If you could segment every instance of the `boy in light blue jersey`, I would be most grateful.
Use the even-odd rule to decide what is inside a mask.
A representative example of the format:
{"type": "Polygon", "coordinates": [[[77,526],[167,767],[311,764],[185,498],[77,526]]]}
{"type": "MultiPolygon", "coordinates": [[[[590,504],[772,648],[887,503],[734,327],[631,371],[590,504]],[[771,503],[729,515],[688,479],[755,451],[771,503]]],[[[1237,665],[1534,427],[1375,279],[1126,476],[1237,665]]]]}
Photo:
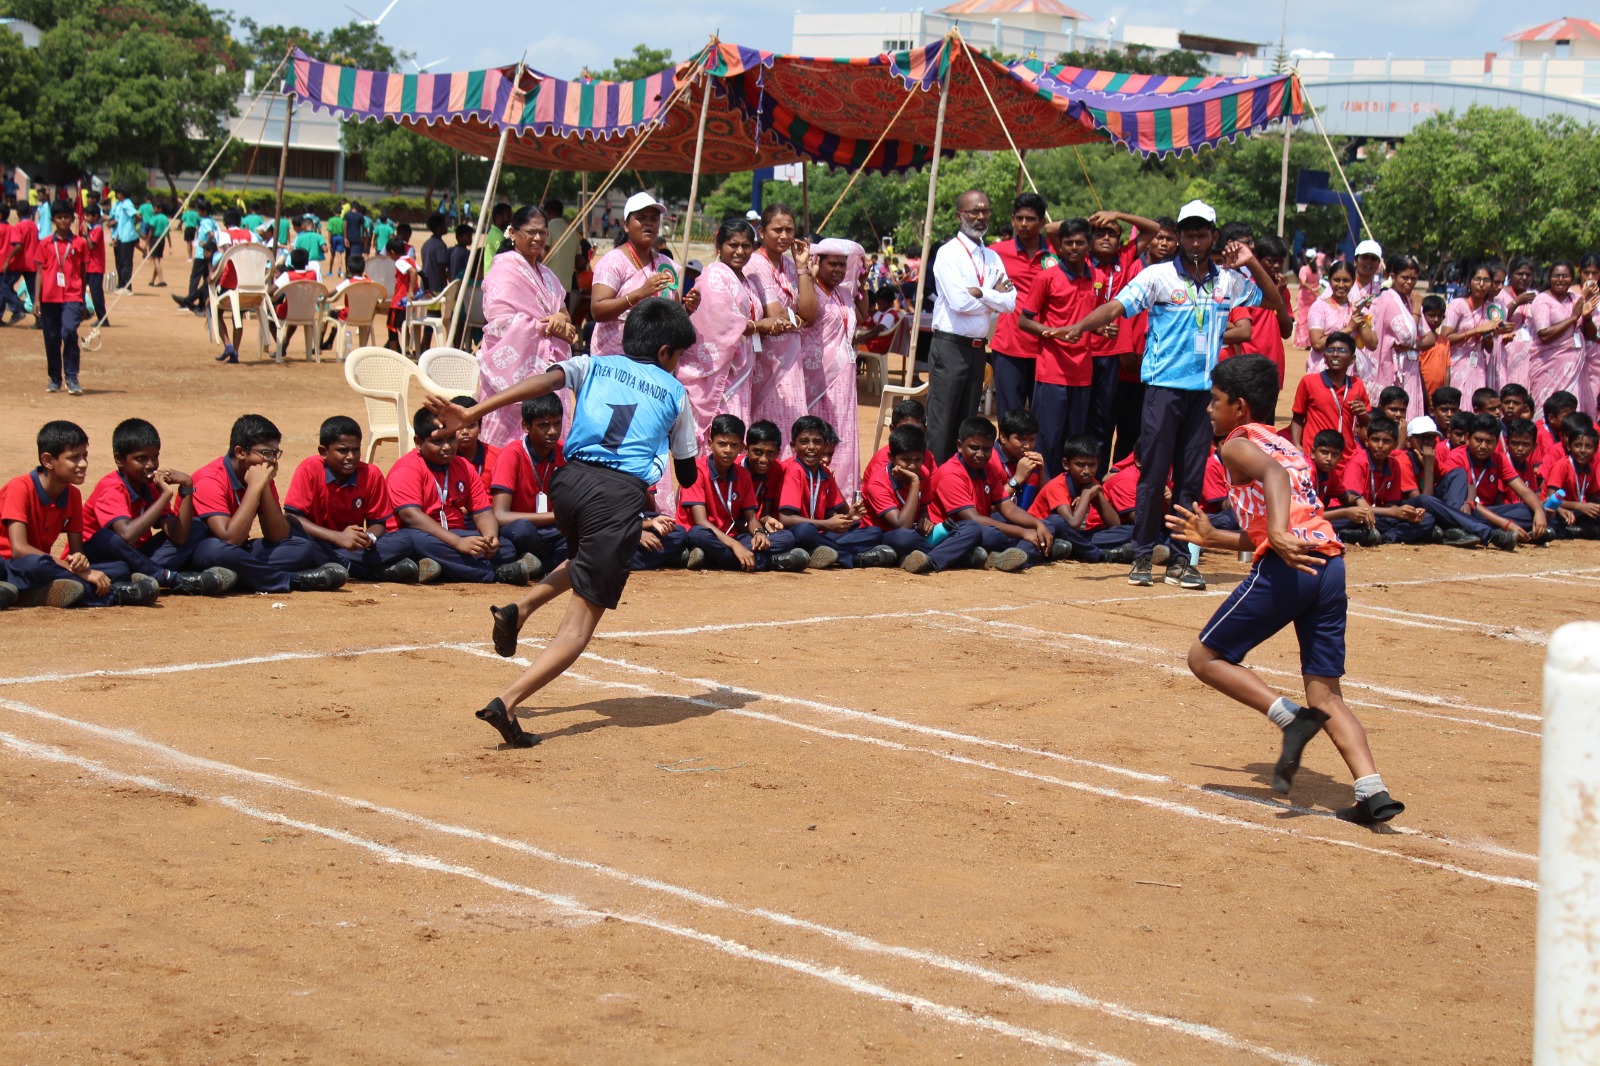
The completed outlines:
{"type": "Polygon", "coordinates": [[[696,479],[697,444],[694,418],[683,387],[673,376],[681,353],[697,341],[688,313],[676,302],[652,296],[640,302],[626,319],[622,356],[578,356],[525,380],[468,410],[434,397],[426,401],[442,423],[437,435],[448,434],[494,410],[568,387],[577,396],[565,447],[566,464],[552,475],[549,496],[557,524],[568,543],[568,557],[517,603],[492,608],[494,649],[504,658],[515,655],[518,631],[535,610],[569,589],[575,594],[553,638],[518,680],[476,714],[497,730],[509,747],[532,747],[540,738],[523,730],[514,712],[519,704],[564,672],[582,654],[606,610],[618,606],[641,535],[643,514],[650,508],[650,489],[666,472],[669,451],[679,485],[687,489],[696,479]]]}

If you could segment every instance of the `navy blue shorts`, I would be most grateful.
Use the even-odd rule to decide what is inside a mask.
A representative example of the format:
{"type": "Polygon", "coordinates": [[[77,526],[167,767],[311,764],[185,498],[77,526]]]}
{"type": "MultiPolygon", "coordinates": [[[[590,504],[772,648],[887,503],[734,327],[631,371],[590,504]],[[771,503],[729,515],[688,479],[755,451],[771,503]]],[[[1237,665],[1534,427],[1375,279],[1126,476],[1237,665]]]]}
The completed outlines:
{"type": "Polygon", "coordinates": [[[1344,556],[1330,557],[1317,574],[1306,574],[1294,569],[1270,550],[1228,597],[1200,633],[1199,641],[1224,660],[1238,665],[1250,651],[1292,623],[1299,643],[1302,674],[1323,677],[1340,677],[1345,673],[1347,601],[1344,556]]]}

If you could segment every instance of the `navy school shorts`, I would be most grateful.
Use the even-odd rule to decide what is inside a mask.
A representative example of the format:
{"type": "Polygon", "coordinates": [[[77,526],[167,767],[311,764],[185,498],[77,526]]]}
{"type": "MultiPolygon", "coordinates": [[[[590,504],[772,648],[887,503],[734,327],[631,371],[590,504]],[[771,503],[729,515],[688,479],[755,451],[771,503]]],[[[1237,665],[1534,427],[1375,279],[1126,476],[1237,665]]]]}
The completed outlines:
{"type": "Polygon", "coordinates": [[[569,575],[574,594],[605,609],[615,609],[625,588],[642,534],[642,514],[650,502],[647,487],[639,478],[617,470],[573,459],[551,476],[550,499],[557,525],[567,542],[569,575]]]}
{"type": "Polygon", "coordinates": [[[1345,673],[1347,600],[1344,556],[1334,556],[1314,575],[1296,571],[1270,549],[1242,583],[1234,589],[1199,634],[1200,642],[1227,662],[1238,664],[1252,650],[1292,623],[1299,643],[1302,674],[1323,677],[1340,677],[1345,673]]]}

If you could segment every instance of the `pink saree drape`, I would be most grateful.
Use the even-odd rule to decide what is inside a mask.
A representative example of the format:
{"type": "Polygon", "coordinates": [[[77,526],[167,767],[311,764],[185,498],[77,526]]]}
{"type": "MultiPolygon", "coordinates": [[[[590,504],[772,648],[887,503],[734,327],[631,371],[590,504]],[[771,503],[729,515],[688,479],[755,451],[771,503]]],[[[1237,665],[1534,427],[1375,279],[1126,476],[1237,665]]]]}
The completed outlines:
{"type": "Polygon", "coordinates": [[[1584,349],[1579,324],[1547,341],[1539,339],[1538,333],[1573,314],[1577,294],[1569,289],[1565,299],[1559,300],[1549,292],[1540,293],[1530,306],[1528,325],[1531,338],[1529,354],[1529,379],[1526,383],[1537,410],[1554,392],[1566,390],[1573,393],[1582,402],[1580,395],[1584,349]]]}
{"type": "Polygon", "coordinates": [[[750,393],[754,354],[752,337],[746,334],[748,324],[762,317],[765,297],[760,285],[741,277],[721,262],[711,262],[695,284],[700,294],[700,304],[691,317],[699,340],[680,359],[676,377],[685,386],[694,415],[703,456],[707,451],[705,438],[714,417],[721,413],[734,414],[748,425],[750,418],[750,393]]]}
{"type": "MultiPolygon", "coordinates": [[[[1486,387],[1489,357],[1493,346],[1492,340],[1486,343],[1482,334],[1463,340],[1452,339],[1450,350],[1450,384],[1462,393],[1462,410],[1471,410],[1471,397],[1477,389],[1486,387]]],[[[1449,302],[1443,324],[1454,332],[1479,327],[1488,321],[1488,301],[1481,307],[1474,308],[1469,298],[1461,297],[1449,302]]]]}
{"type": "Polygon", "coordinates": [[[1396,384],[1406,390],[1408,397],[1407,418],[1414,418],[1426,412],[1426,405],[1416,345],[1420,330],[1415,316],[1405,300],[1391,289],[1381,294],[1372,306],[1372,322],[1377,341],[1374,357],[1373,380],[1365,383],[1374,405],[1383,388],[1396,384]]]}
{"type": "Polygon", "coordinates": [[[1310,309],[1318,299],[1321,279],[1320,275],[1311,265],[1301,267],[1298,273],[1297,305],[1296,320],[1292,341],[1295,346],[1309,350],[1309,319],[1310,309]]]}
{"type": "MultiPolygon", "coordinates": [[[[566,291],[552,271],[541,265],[536,269],[519,253],[511,251],[495,256],[483,284],[484,338],[476,357],[480,367],[478,399],[487,399],[530,376],[544,372],[554,363],[570,358],[570,345],[548,333],[544,320],[565,308],[566,291]]],[[[480,440],[499,448],[523,437],[519,409],[507,406],[483,418],[480,440]]],[[[569,396],[563,395],[563,438],[570,423],[572,411],[569,396]]]]}
{"type": "Polygon", "coordinates": [[[840,439],[830,468],[846,501],[853,499],[860,486],[859,425],[854,337],[857,320],[855,300],[865,250],[853,242],[834,240],[812,248],[813,255],[826,254],[826,245],[843,246],[849,249],[844,279],[835,291],[828,293],[820,283],[816,285],[818,312],[815,322],[799,331],[805,374],[808,412],[824,419],[834,428],[840,439]]]}
{"type": "MultiPolygon", "coordinates": [[[[597,260],[593,269],[592,284],[608,286],[619,296],[625,296],[644,285],[651,275],[668,265],[681,282],[683,270],[675,261],[666,256],[654,254],[651,260],[642,264],[633,257],[630,246],[625,245],[611,250],[597,260]]],[[[590,344],[590,353],[596,355],[622,355],[622,339],[627,312],[610,322],[596,321],[590,344]]],[[[681,293],[681,288],[661,293],[672,299],[681,293]]]]}
{"type": "Polygon", "coordinates": [[[1527,324],[1532,304],[1513,307],[1518,295],[1508,286],[1495,296],[1495,302],[1505,309],[1506,319],[1515,329],[1514,334],[1496,339],[1494,355],[1490,363],[1489,386],[1497,389],[1514,382],[1529,387],[1528,357],[1531,345],[1531,334],[1527,324]]]}
{"type": "MultiPolygon", "coordinates": [[[[793,422],[807,412],[807,396],[799,333],[791,332],[763,339],[763,350],[755,356],[751,380],[751,416],[753,420],[770,420],[778,426],[783,442],[780,454],[786,458],[792,455],[789,440],[793,422]]],[[[745,269],[746,278],[762,289],[764,302],[779,305],[784,311],[796,312],[798,280],[792,258],[786,255],[781,259],[781,268],[775,268],[765,251],[758,248],[745,269]]]]}

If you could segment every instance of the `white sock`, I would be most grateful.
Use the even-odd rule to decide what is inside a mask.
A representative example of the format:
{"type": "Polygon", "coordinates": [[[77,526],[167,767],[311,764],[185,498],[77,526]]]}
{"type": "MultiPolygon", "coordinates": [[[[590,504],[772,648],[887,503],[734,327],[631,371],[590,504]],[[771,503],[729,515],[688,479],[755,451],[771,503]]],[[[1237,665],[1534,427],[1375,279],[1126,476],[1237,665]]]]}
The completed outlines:
{"type": "Polygon", "coordinates": [[[1359,802],[1380,792],[1385,792],[1386,788],[1380,775],[1375,773],[1356,780],[1354,785],[1355,799],[1359,802]]]}
{"type": "Polygon", "coordinates": [[[1282,730],[1293,722],[1296,712],[1303,707],[1287,697],[1279,697],[1272,703],[1267,711],[1267,717],[1282,730]]]}

